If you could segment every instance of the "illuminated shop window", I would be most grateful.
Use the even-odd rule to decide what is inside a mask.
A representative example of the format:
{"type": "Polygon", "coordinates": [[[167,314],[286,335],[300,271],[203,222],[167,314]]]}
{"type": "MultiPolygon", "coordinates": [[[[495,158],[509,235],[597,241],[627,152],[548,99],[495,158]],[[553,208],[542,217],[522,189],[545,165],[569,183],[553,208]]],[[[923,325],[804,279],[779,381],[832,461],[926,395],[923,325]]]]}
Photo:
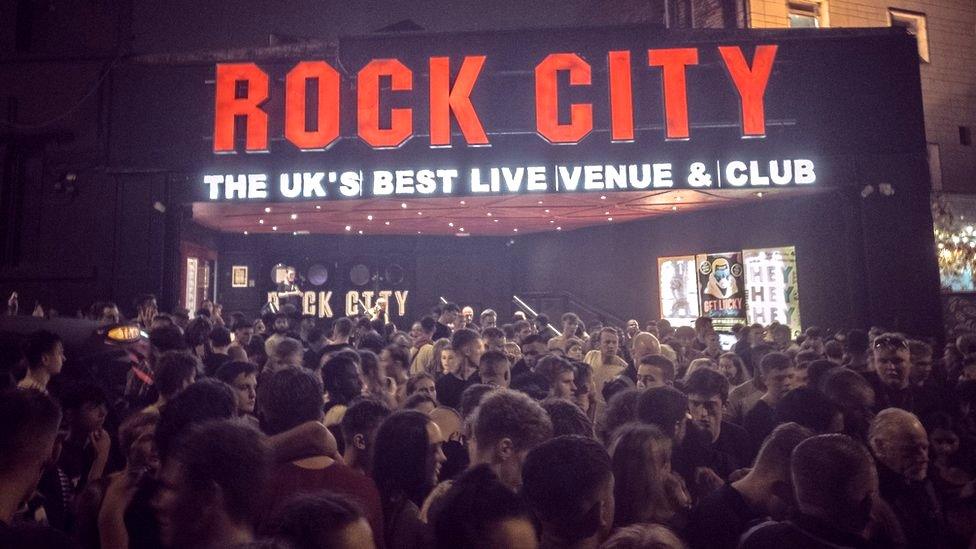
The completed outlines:
{"type": "Polygon", "coordinates": [[[788,8],[789,26],[792,28],[818,28],[827,26],[826,7],[824,2],[797,1],[795,2],[788,2],[788,8]]]}
{"type": "Polygon", "coordinates": [[[924,62],[930,62],[929,53],[926,18],[925,14],[892,8],[888,10],[890,23],[891,27],[901,27],[906,29],[908,33],[915,37],[918,45],[918,51],[920,59],[924,62]]]}

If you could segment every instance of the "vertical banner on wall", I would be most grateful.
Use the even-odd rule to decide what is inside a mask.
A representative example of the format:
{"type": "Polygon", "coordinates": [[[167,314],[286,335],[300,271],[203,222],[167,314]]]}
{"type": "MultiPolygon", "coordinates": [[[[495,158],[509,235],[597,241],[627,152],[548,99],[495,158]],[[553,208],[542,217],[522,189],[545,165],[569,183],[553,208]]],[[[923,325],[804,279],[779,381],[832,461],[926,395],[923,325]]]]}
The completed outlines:
{"type": "Polygon", "coordinates": [[[713,318],[713,326],[717,332],[730,332],[733,325],[737,323],[744,323],[746,319],[744,293],[742,255],[738,252],[702,254],[696,256],[698,284],[701,294],[701,315],[713,318]]]}
{"type": "Polygon", "coordinates": [[[691,256],[658,258],[659,289],[661,318],[668,320],[674,326],[692,326],[699,313],[699,296],[695,257],[691,256]]]}
{"type": "Polygon", "coordinates": [[[197,309],[197,295],[198,259],[195,257],[186,257],[186,264],[185,300],[184,305],[192,315],[197,309]]]}
{"type": "Polygon", "coordinates": [[[796,337],[801,329],[799,305],[795,247],[787,247],[744,250],[743,257],[745,268],[745,291],[749,323],[768,325],[775,321],[789,327],[792,335],[796,337]]]}

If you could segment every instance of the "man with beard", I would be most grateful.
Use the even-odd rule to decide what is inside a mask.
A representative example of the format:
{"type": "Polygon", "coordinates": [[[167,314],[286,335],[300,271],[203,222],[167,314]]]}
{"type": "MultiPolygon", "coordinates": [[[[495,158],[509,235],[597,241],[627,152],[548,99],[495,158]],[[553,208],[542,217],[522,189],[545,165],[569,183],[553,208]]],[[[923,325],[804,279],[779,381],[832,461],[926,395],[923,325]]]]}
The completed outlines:
{"type": "Polygon", "coordinates": [[[880,412],[872,422],[867,440],[877,462],[880,496],[891,506],[901,525],[910,548],[939,548],[950,546],[945,536],[946,527],[941,508],[931,481],[927,479],[929,460],[929,441],[926,431],[916,416],[901,409],[889,408],[880,412]]]}

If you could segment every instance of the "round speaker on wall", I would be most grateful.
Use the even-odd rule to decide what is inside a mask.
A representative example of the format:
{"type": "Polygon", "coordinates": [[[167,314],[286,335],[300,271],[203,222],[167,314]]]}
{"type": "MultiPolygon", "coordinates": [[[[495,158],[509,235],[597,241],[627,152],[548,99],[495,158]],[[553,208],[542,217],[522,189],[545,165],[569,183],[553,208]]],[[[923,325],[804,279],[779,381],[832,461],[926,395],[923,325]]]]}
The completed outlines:
{"type": "Polygon", "coordinates": [[[385,277],[387,282],[394,285],[401,284],[404,280],[404,275],[405,275],[403,267],[398,264],[394,263],[386,267],[385,272],[385,277]]]}
{"type": "Polygon", "coordinates": [[[363,264],[356,264],[350,269],[349,276],[350,280],[354,285],[359,286],[365,285],[370,281],[371,273],[370,268],[363,264]]]}
{"type": "Polygon", "coordinates": [[[326,283],[329,278],[329,273],[328,268],[321,264],[316,263],[309,267],[307,273],[307,278],[310,284],[314,286],[320,286],[326,283]]]}

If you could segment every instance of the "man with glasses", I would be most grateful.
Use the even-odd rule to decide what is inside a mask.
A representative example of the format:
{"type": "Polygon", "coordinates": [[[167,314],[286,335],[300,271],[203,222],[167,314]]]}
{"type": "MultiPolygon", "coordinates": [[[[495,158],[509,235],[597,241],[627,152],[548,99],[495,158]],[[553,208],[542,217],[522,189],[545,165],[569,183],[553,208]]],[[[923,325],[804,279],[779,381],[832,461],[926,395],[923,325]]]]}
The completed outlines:
{"type": "Polygon", "coordinates": [[[869,446],[877,462],[880,495],[896,514],[910,548],[931,548],[936,549],[949,546],[945,536],[945,521],[932,483],[927,477],[929,461],[929,440],[925,429],[914,414],[896,408],[889,408],[880,412],[871,423],[868,438],[869,446]]]}

